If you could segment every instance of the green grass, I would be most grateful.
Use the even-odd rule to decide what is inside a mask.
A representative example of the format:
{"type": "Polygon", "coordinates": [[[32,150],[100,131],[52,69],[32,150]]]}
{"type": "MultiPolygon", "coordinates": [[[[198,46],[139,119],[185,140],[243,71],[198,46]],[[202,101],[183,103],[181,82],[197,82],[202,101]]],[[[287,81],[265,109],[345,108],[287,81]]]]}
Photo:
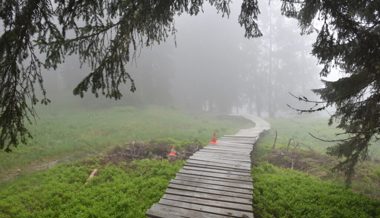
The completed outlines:
{"type": "Polygon", "coordinates": [[[30,127],[32,133],[34,137],[27,145],[19,145],[17,149],[10,153],[0,152],[0,180],[4,180],[13,175],[21,174],[38,169],[43,169],[48,167],[51,161],[70,161],[82,158],[89,155],[96,155],[112,147],[125,144],[132,140],[141,141],[148,141],[152,139],[169,138],[173,141],[187,141],[198,140],[206,144],[210,138],[213,131],[217,131],[220,135],[234,133],[239,129],[246,126],[252,126],[252,124],[246,120],[214,115],[204,114],[197,115],[193,114],[187,114],[177,110],[154,107],[141,108],[125,107],[120,106],[106,109],[87,110],[81,109],[74,109],[66,110],[60,109],[50,110],[44,109],[39,112],[40,119],[38,119],[36,124],[30,127]]]}
{"type": "Polygon", "coordinates": [[[361,218],[380,217],[380,202],[358,194],[356,194],[342,186],[329,182],[323,181],[317,178],[292,170],[279,168],[267,163],[260,163],[259,166],[255,167],[252,174],[255,186],[254,193],[254,205],[255,217],[262,218],[270,218],[277,217],[286,218],[291,217],[314,218],[349,218],[356,217],[361,218]]]}
{"type": "Polygon", "coordinates": [[[145,212],[151,205],[159,200],[163,194],[170,180],[181,167],[183,163],[182,161],[172,162],[157,160],[139,160],[131,163],[118,165],[108,165],[102,166],[95,162],[86,163],[82,162],[72,164],[56,166],[49,170],[44,172],[40,172],[8,184],[0,190],[0,218],[25,218],[29,217],[38,218],[48,218],[52,217],[61,218],[84,218],[97,217],[108,218],[127,217],[134,218],[145,217],[145,212]],[[99,168],[98,174],[89,183],[84,185],[90,173],[95,168],[99,168]]]}
{"type": "MultiPolygon", "coordinates": [[[[289,139],[293,139],[292,145],[299,143],[300,149],[313,150],[321,153],[325,153],[327,147],[334,145],[334,142],[325,142],[314,138],[308,133],[310,133],[319,138],[324,139],[337,139],[343,136],[337,136],[336,133],[342,133],[343,131],[335,127],[333,123],[332,127],[328,125],[328,119],[319,117],[299,116],[296,118],[285,118],[269,119],[271,126],[271,130],[264,140],[265,140],[264,144],[270,149],[273,143],[275,136],[275,131],[277,131],[277,140],[276,147],[286,147],[289,141],[289,139]]],[[[380,159],[380,141],[376,141],[374,140],[371,144],[369,151],[370,157],[380,159]]]]}

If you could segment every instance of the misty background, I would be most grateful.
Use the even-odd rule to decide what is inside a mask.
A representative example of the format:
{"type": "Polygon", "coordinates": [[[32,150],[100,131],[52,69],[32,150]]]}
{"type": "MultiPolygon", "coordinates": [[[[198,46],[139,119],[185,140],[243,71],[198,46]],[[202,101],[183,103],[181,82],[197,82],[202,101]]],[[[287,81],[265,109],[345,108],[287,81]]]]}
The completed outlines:
{"type": "Polygon", "coordinates": [[[317,60],[310,54],[312,44],[315,40],[315,34],[301,36],[297,21],[281,15],[279,3],[262,1],[260,7],[261,13],[258,20],[263,36],[259,38],[249,39],[244,38],[244,29],[237,23],[241,2],[237,1],[231,4],[231,12],[229,17],[218,14],[215,8],[205,3],[204,12],[196,16],[182,15],[175,18],[177,33],[169,38],[163,43],[151,47],[139,49],[127,67],[129,72],[136,83],[137,89],[134,93],[129,92],[129,83],[124,88],[124,97],[118,101],[111,100],[99,95],[98,99],[90,92],[85,95],[83,99],[72,94],[72,90],[91,70],[84,64],[81,68],[78,57],[74,56],[67,57],[65,62],[57,70],[44,73],[44,81],[48,96],[52,101],[52,105],[75,105],[92,108],[119,105],[127,105],[139,107],[150,105],[162,105],[196,112],[201,111],[220,113],[227,113],[248,112],[263,116],[283,116],[297,113],[287,106],[287,104],[300,108],[307,107],[304,103],[300,102],[289,94],[304,95],[312,99],[317,98],[310,90],[321,87],[319,75],[321,67],[317,65],[317,60]]]}

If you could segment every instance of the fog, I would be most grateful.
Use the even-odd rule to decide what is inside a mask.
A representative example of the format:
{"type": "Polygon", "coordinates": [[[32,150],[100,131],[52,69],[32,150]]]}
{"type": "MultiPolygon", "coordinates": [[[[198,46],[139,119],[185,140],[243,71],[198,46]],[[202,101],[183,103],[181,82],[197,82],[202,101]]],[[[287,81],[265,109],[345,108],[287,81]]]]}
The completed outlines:
{"type": "Polygon", "coordinates": [[[44,82],[53,105],[67,104],[88,107],[106,107],[116,105],[129,105],[139,107],[149,105],[160,105],[192,111],[202,111],[220,113],[229,113],[248,112],[264,116],[287,116],[297,113],[286,105],[303,108],[304,104],[288,94],[303,95],[313,99],[317,98],[310,89],[321,87],[319,72],[321,68],[317,63],[317,59],[310,54],[315,35],[300,35],[300,30],[296,21],[281,15],[280,5],[273,2],[269,5],[266,1],[261,2],[260,9],[259,23],[263,36],[258,38],[248,39],[244,37],[244,28],[238,24],[241,2],[237,1],[231,5],[231,13],[229,17],[218,14],[215,8],[205,4],[204,12],[196,16],[184,15],[175,17],[176,32],[175,36],[171,36],[163,43],[146,48],[142,48],[137,51],[132,61],[128,64],[127,69],[136,83],[137,90],[133,93],[129,91],[129,84],[125,84],[123,97],[120,101],[109,100],[102,96],[96,97],[89,91],[82,100],[79,96],[73,96],[72,91],[79,82],[90,72],[90,68],[85,65],[81,66],[76,55],[67,57],[65,62],[55,71],[44,72],[44,82]]]}

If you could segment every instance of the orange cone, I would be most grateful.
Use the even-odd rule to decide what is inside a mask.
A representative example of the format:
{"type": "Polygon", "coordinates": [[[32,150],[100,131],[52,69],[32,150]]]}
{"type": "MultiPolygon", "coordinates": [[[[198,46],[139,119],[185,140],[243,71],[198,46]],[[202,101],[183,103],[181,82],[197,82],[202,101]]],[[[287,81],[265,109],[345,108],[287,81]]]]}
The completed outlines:
{"type": "Polygon", "coordinates": [[[214,132],[211,139],[210,144],[216,144],[217,142],[216,133],[214,132]]]}
{"type": "Polygon", "coordinates": [[[172,145],[171,150],[168,155],[170,157],[176,157],[177,156],[177,152],[175,150],[173,146],[172,145]]]}

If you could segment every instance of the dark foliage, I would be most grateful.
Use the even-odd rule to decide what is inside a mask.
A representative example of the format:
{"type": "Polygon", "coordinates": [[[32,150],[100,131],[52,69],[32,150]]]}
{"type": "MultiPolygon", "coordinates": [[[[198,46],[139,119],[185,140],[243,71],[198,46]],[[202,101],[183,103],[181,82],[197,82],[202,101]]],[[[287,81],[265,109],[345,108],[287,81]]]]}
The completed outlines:
{"type": "Polygon", "coordinates": [[[334,66],[343,71],[346,76],[336,81],[324,81],[324,88],[314,90],[324,102],[312,102],[307,99],[299,99],[311,103],[315,103],[314,107],[308,110],[301,110],[301,112],[311,112],[331,106],[335,106],[336,112],[330,117],[330,125],[334,120],[339,123],[337,127],[344,130],[347,138],[327,150],[329,154],[344,158],[335,168],[346,173],[348,185],[354,173],[354,168],[358,161],[366,159],[369,143],[380,131],[380,1],[332,0],[317,1],[313,0],[298,1],[294,0],[283,0],[282,10],[285,15],[298,19],[301,28],[304,33],[308,33],[314,30],[313,21],[319,21],[322,25],[318,31],[318,35],[312,52],[324,66],[320,76],[327,76],[334,66]]]}

